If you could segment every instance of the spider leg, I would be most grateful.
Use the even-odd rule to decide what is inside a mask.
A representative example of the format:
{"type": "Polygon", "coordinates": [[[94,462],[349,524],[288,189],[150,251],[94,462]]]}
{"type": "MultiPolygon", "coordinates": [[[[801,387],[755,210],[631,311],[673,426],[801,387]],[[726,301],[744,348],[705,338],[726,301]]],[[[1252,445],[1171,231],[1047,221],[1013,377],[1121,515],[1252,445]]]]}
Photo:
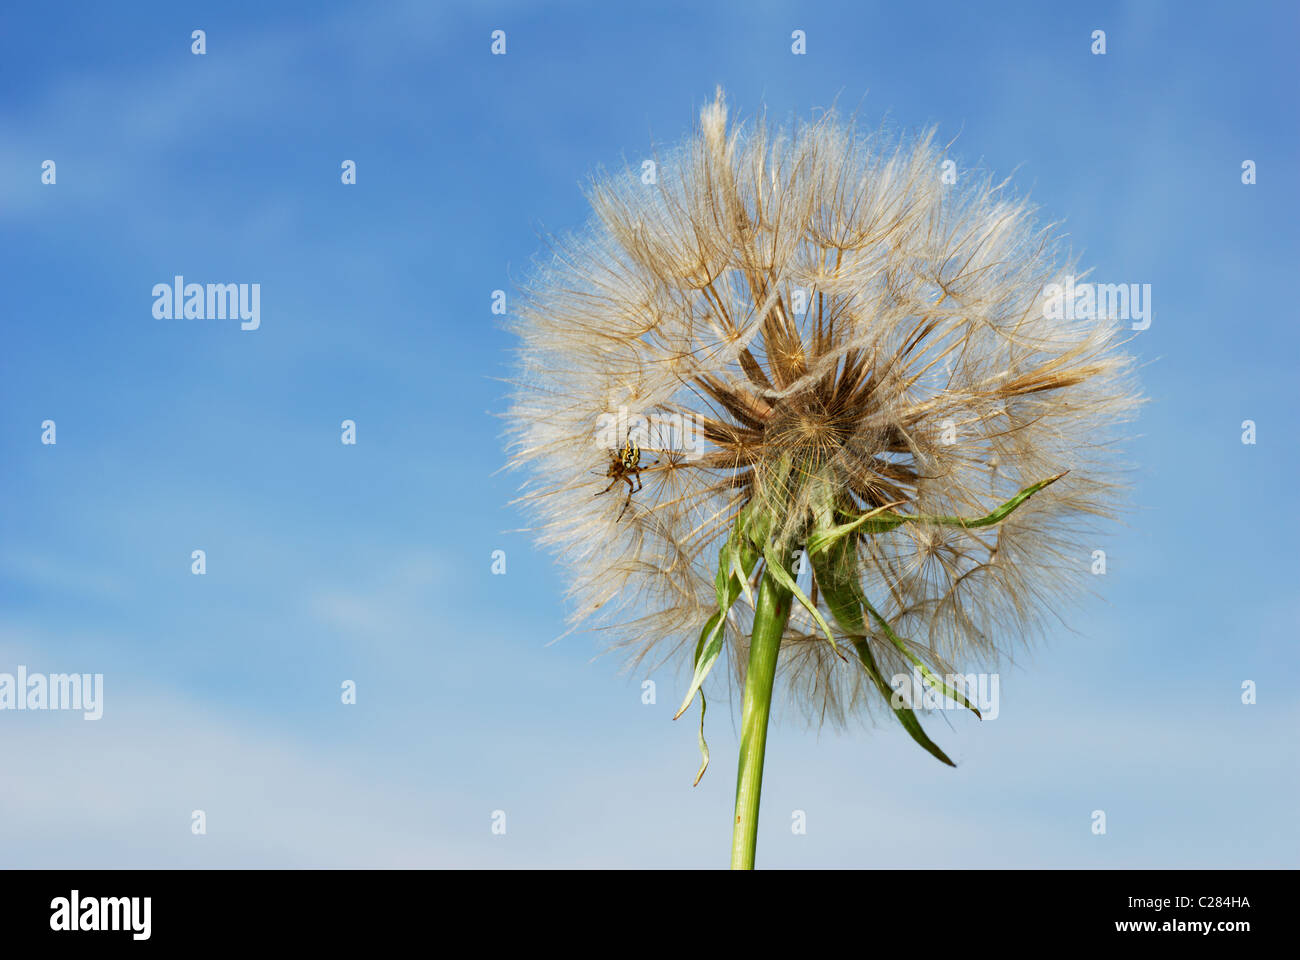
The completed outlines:
{"type": "Polygon", "coordinates": [[[603,490],[598,492],[593,496],[598,496],[605,493],[609,492],[617,483],[620,479],[624,479],[626,478],[617,477],[603,490]]]}
{"type": "Polygon", "coordinates": [[[620,521],[630,505],[632,495],[635,491],[630,476],[624,475],[621,479],[625,480],[629,486],[629,491],[623,507],[616,522],[620,521]]]}

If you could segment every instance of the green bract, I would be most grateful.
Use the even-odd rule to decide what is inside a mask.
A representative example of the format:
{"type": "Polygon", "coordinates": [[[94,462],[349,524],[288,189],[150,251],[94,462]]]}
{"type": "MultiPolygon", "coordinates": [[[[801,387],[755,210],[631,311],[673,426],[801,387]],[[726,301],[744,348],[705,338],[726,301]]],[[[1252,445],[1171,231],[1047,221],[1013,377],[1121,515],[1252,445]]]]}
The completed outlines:
{"type": "MultiPolygon", "coordinates": [[[[878,632],[918,669],[927,682],[980,717],[979,711],[961,692],[950,685],[915,652],[915,646],[899,636],[863,593],[858,544],[859,538],[885,532],[907,523],[972,528],[991,526],[1002,521],[1035,494],[1065,475],[1059,474],[1028,486],[985,516],[970,518],[890,513],[895,503],[872,509],[846,523],[833,524],[833,510],[820,500],[813,510],[805,548],[811,561],[816,588],[844,638],[852,641],[861,665],[909,735],[940,761],[955,767],[950,758],[926,735],[912,708],[895,704],[892,689],[879,668],[867,641],[878,632]]],[[[727,616],[741,595],[758,611],[750,586],[756,575],[799,601],[808,610],[838,655],[835,635],[815,603],[801,588],[783,560],[791,551],[770,535],[778,524],[754,501],[739,511],[730,533],[720,550],[716,587],[718,608],[703,627],[695,650],[693,678],[674,720],[687,710],[698,692],[702,703],[699,739],[702,762],[694,783],[698,784],[708,766],[709,754],[704,734],[704,716],[707,705],[701,687],[723,649],[727,616]]]]}

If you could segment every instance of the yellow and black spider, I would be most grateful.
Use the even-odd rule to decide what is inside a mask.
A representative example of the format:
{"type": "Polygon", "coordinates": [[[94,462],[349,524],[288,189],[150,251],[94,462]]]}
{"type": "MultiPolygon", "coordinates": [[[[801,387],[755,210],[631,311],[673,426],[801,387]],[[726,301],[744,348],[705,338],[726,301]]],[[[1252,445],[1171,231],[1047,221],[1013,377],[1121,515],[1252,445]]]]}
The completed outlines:
{"type": "Polygon", "coordinates": [[[648,467],[658,465],[657,459],[646,464],[641,464],[641,450],[629,435],[621,452],[616,450],[609,451],[611,459],[604,476],[613,478],[608,486],[594,495],[598,496],[607,493],[623,480],[629,487],[629,492],[616,522],[620,521],[630,505],[632,494],[642,489],[641,472],[648,467]],[[636,480],[635,486],[632,479],[636,480]]]}

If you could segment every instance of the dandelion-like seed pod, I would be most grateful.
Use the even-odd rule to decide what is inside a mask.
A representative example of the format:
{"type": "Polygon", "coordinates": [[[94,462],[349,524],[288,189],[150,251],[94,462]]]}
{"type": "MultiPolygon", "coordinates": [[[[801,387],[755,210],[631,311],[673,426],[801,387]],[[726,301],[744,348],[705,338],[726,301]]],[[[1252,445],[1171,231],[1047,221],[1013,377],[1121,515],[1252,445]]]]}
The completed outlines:
{"type": "Polygon", "coordinates": [[[959,672],[1011,652],[1084,587],[1098,519],[1114,514],[1122,488],[1115,444],[1140,400],[1116,320],[1050,319],[1046,289],[1075,272],[1061,241],[1000,184],[968,174],[953,183],[931,133],[906,143],[864,133],[830,114],[789,131],[729,123],[720,90],[691,139],[656,161],[653,178],[630,170],[596,177],[589,193],[594,217],[581,233],[553,241],[550,258],[534,266],[513,324],[521,342],[510,423],[512,463],[530,470],[522,497],[568,573],[573,623],[603,629],[637,661],[680,657],[687,667],[720,603],[719,558],[740,526],[762,531],[746,564],[736,567],[740,593],[718,625],[718,639],[737,678],[743,680],[753,614],[752,586],[761,568],[785,563],[800,592],[781,641],[777,681],[814,722],[840,722],[870,703],[886,704],[876,677],[911,672],[917,657],[941,672],[959,672]],[[869,605],[859,622],[836,608],[846,589],[869,605]]]}

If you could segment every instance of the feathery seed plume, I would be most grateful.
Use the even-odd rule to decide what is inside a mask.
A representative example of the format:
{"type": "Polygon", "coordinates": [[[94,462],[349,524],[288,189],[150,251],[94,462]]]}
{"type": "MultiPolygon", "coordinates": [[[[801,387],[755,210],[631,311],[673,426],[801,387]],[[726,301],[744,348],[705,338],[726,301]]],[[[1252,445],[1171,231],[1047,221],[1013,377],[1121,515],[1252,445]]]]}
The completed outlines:
{"type": "Polygon", "coordinates": [[[691,138],[656,164],[652,184],[630,171],[595,178],[588,195],[595,215],[582,233],[554,241],[550,261],[536,265],[512,324],[521,341],[511,422],[511,464],[531,471],[522,496],[568,573],[573,623],[606,628],[633,659],[681,657],[694,670],[683,710],[723,654],[746,693],[739,814],[747,764],[760,766],[774,676],[811,720],[839,723],[874,702],[894,714],[926,750],[950,763],[907,708],[890,703],[889,677],[918,669],[930,679],[1015,650],[1084,585],[1095,520],[1114,514],[1121,489],[1115,444],[1140,401],[1117,321],[1049,318],[1044,288],[1075,272],[1060,240],[1001,184],[969,177],[947,184],[932,131],[911,142],[886,142],[839,121],[833,112],[791,130],[732,124],[720,89],[691,138]]]}

